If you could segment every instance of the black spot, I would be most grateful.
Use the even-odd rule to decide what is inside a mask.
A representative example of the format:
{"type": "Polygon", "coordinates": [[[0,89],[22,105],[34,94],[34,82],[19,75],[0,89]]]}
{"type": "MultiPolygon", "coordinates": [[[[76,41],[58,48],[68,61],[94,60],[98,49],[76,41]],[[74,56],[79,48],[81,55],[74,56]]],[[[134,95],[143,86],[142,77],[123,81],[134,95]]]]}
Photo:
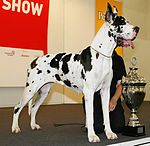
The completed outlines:
{"type": "Polygon", "coordinates": [[[18,112],[20,108],[19,107],[15,109],[14,112],[16,114],[18,112]]]}
{"type": "Polygon", "coordinates": [[[112,34],[109,30],[108,32],[108,36],[111,37],[112,37],[112,34]]]}
{"type": "Polygon", "coordinates": [[[96,59],[98,59],[99,55],[99,53],[96,53],[96,59]]]}
{"type": "Polygon", "coordinates": [[[79,88],[75,85],[73,85],[74,88],[79,88]]]}
{"type": "Polygon", "coordinates": [[[45,56],[47,57],[47,58],[51,56],[49,54],[45,56]]]}
{"type": "Polygon", "coordinates": [[[29,85],[28,81],[26,84],[26,87],[30,86],[29,85]]]}
{"type": "Polygon", "coordinates": [[[46,62],[46,60],[43,61],[46,62]]]}
{"type": "Polygon", "coordinates": [[[125,18],[121,16],[117,16],[114,21],[113,24],[114,26],[125,25],[126,25],[126,23],[125,18]]]}
{"type": "Polygon", "coordinates": [[[61,81],[61,79],[59,75],[57,74],[56,73],[55,78],[59,81],[61,81]]]}
{"type": "Polygon", "coordinates": [[[48,75],[50,72],[50,70],[47,70],[48,75]]]}
{"type": "Polygon", "coordinates": [[[82,79],[85,79],[85,75],[82,69],[81,74],[82,79]]]}
{"type": "Polygon", "coordinates": [[[31,69],[35,68],[37,66],[36,62],[38,58],[37,58],[34,60],[33,61],[30,66],[31,66],[31,69]]]}
{"type": "Polygon", "coordinates": [[[31,90],[28,91],[31,92],[31,90]]]}
{"type": "Polygon", "coordinates": [[[38,70],[37,74],[43,73],[42,72],[42,70],[38,70]]]}
{"type": "Polygon", "coordinates": [[[59,61],[61,60],[62,56],[66,54],[67,53],[61,53],[57,54],[52,60],[51,59],[50,66],[54,68],[59,69],[59,61]]]}
{"type": "Polygon", "coordinates": [[[67,63],[70,59],[72,55],[73,54],[67,54],[69,55],[65,55],[62,59],[63,63],[62,66],[62,70],[64,74],[67,74],[69,71],[68,64],[67,63]]]}
{"type": "Polygon", "coordinates": [[[74,61],[79,61],[80,59],[80,55],[79,54],[75,54],[74,59],[74,61]]]}
{"type": "Polygon", "coordinates": [[[63,81],[65,84],[66,85],[69,87],[71,87],[71,83],[68,79],[63,81]]]}
{"type": "Polygon", "coordinates": [[[35,104],[33,104],[32,107],[33,109],[35,106],[35,104]]]}
{"type": "Polygon", "coordinates": [[[34,81],[31,82],[34,83],[34,81]]]}
{"type": "Polygon", "coordinates": [[[124,32],[123,31],[119,25],[117,28],[117,32],[120,33],[124,32]]]}
{"type": "Polygon", "coordinates": [[[42,94],[42,90],[39,90],[38,93],[40,96],[42,94]]]}
{"type": "Polygon", "coordinates": [[[27,77],[29,77],[30,73],[28,69],[27,70],[27,77]]]}
{"type": "Polygon", "coordinates": [[[92,57],[91,53],[90,46],[88,47],[82,51],[81,56],[80,64],[81,63],[83,65],[85,72],[88,71],[90,71],[92,69],[91,60],[92,60],[91,57],[92,57]]]}

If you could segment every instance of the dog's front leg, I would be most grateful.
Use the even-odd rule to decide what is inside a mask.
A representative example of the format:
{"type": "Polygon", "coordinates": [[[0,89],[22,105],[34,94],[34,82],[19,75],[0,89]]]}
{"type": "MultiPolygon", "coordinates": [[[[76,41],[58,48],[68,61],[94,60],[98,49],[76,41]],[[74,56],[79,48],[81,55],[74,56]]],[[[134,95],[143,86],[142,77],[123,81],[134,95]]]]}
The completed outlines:
{"type": "Polygon", "coordinates": [[[109,107],[110,93],[110,87],[106,87],[106,88],[101,89],[101,95],[102,105],[103,113],[104,121],[105,129],[105,133],[107,137],[107,139],[117,139],[117,135],[116,134],[112,132],[110,125],[109,111],[109,107]]]}
{"type": "Polygon", "coordinates": [[[94,91],[93,91],[86,89],[84,91],[85,102],[86,116],[86,124],[88,125],[86,125],[88,129],[88,138],[89,142],[100,142],[100,141],[99,137],[95,134],[93,126],[93,118],[94,120],[93,116],[94,118],[93,113],[93,101],[94,91]]]}

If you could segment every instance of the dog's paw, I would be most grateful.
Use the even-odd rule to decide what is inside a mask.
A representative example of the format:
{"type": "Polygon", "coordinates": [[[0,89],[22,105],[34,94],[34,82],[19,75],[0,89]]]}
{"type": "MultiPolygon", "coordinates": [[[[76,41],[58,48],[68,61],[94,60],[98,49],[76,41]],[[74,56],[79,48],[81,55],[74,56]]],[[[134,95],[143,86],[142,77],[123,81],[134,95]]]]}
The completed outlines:
{"type": "Polygon", "coordinates": [[[89,135],[88,138],[89,142],[95,142],[93,143],[97,142],[101,142],[100,141],[99,137],[95,134],[91,135],[89,135]]]}
{"type": "Polygon", "coordinates": [[[17,133],[21,132],[20,128],[18,127],[12,127],[12,133],[17,133]]]}
{"type": "Polygon", "coordinates": [[[31,125],[32,130],[40,130],[42,128],[37,124],[33,124],[35,125],[31,125]]]}
{"type": "Polygon", "coordinates": [[[107,139],[117,139],[118,138],[116,134],[112,132],[108,132],[106,133],[107,139]]]}

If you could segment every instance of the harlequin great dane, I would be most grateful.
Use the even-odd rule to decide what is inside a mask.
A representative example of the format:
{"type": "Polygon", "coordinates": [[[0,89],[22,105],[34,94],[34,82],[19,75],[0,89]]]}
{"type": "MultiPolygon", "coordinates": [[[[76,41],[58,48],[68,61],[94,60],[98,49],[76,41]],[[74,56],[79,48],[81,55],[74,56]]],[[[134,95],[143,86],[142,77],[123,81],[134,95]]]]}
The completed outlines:
{"type": "Polygon", "coordinates": [[[40,106],[43,102],[52,86],[52,83],[56,82],[62,84],[79,91],[83,92],[85,99],[86,118],[86,122],[88,130],[88,138],[89,142],[98,142],[100,141],[99,137],[95,133],[93,127],[93,98],[94,92],[100,90],[102,101],[102,106],[104,118],[105,132],[108,139],[117,139],[117,134],[113,133],[110,127],[109,112],[110,85],[113,74],[112,73],[112,60],[111,56],[115,47],[118,46],[129,46],[133,47],[133,41],[136,37],[139,31],[139,27],[135,27],[129,24],[124,17],[118,16],[116,7],[113,12],[110,4],[108,4],[105,16],[105,22],[96,35],[92,42],[90,46],[83,50],[78,54],[67,53],[49,54],[38,58],[33,61],[28,69],[28,73],[26,85],[24,92],[19,104],[14,108],[14,111],[12,127],[12,132],[18,133],[20,130],[18,123],[19,114],[25,105],[29,102],[29,114],[31,114],[31,129],[40,129],[40,127],[35,120],[36,114],[40,106]],[[35,101],[32,105],[32,96],[37,92],[39,93],[39,97],[35,101]]]}

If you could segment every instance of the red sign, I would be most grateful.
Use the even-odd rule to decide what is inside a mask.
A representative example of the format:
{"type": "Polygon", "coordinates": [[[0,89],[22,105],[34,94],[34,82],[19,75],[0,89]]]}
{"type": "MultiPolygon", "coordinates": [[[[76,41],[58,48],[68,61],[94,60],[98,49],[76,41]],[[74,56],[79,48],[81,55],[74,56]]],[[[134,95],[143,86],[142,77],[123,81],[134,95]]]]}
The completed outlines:
{"type": "Polygon", "coordinates": [[[47,54],[47,38],[48,22],[49,4],[49,0],[0,0],[0,46],[6,47],[10,47],[28,49],[43,50],[45,54],[46,52],[47,54]]]}

